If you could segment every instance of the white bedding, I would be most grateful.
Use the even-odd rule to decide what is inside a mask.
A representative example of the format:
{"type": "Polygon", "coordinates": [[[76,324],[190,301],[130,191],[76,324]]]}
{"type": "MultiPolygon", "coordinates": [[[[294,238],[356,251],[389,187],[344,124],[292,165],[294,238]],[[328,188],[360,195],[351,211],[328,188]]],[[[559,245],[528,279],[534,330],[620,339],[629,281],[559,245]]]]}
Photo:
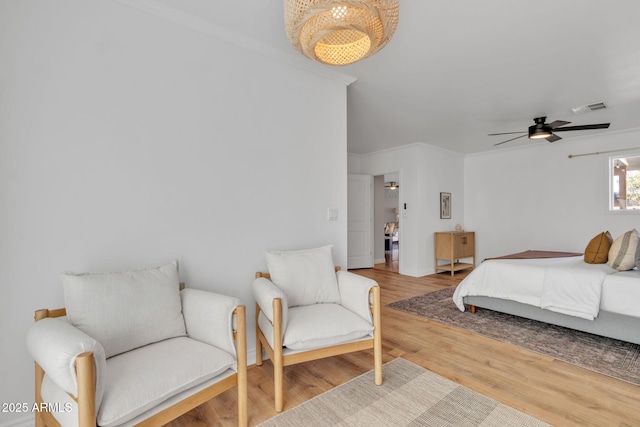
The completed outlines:
{"type": "Polygon", "coordinates": [[[604,264],[585,264],[582,256],[571,257],[532,259],[500,259],[484,261],[461,282],[456,289],[453,298],[456,305],[461,311],[465,310],[463,302],[463,296],[485,296],[511,300],[570,315],[592,320],[597,316],[599,310],[640,317],[640,272],[633,270],[620,273],[604,264]]]}
{"type": "Polygon", "coordinates": [[[614,274],[608,275],[604,282],[600,308],[605,311],[637,317],[640,317],[640,271],[634,270],[619,272],[614,274]]]}
{"type": "Polygon", "coordinates": [[[606,273],[602,271],[584,270],[576,268],[550,267],[545,270],[545,274],[540,301],[540,307],[551,311],[592,320],[598,315],[600,305],[602,288],[606,273]]]}

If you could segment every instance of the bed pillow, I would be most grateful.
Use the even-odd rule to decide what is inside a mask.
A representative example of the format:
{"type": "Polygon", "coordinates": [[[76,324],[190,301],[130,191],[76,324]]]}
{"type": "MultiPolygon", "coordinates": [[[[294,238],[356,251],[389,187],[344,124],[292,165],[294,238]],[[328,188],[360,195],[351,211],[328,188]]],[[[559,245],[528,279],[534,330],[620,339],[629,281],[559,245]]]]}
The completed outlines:
{"type": "Polygon", "coordinates": [[[332,246],[325,246],[319,248],[295,251],[270,251],[265,254],[272,282],[286,294],[289,307],[309,305],[320,303],[340,303],[340,296],[335,269],[333,261],[332,246]]]}
{"type": "Polygon", "coordinates": [[[611,247],[608,254],[609,266],[620,271],[632,270],[636,265],[636,251],[638,246],[639,238],[637,230],[633,229],[616,238],[611,247]]]}
{"type": "Polygon", "coordinates": [[[609,251],[613,241],[612,237],[609,231],[606,231],[595,236],[588,244],[585,250],[584,257],[584,262],[591,264],[600,264],[607,263],[609,251]]]}
{"type": "Polygon", "coordinates": [[[111,273],[63,273],[62,277],[67,317],[72,324],[102,344],[107,358],[149,344],[170,338],[187,335],[180,301],[178,267],[176,261],[155,268],[111,273]]]}

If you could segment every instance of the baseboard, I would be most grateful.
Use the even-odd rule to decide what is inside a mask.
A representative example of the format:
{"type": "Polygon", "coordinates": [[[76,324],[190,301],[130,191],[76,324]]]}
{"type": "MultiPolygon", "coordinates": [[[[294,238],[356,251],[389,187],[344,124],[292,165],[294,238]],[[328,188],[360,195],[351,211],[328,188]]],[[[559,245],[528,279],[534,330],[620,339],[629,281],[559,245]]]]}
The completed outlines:
{"type": "Polygon", "coordinates": [[[28,415],[24,417],[23,417],[7,422],[0,423],[0,427],[34,427],[35,425],[35,415],[28,415]]]}
{"type": "Polygon", "coordinates": [[[408,272],[404,272],[401,274],[406,275],[413,277],[421,277],[437,273],[434,269],[430,268],[426,269],[424,269],[408,272]]]}
{"type": "Polygon", "coordinates": [[[255,348],[251,350],[248,350],[247,355],[247,365],[250,366],[255,364],[256,358],[256,352],[255,348]]]}
{"type": "Polygon", "coordinates": [[[386,259],[385,258],[381,258],[379,259],[375,259],[374,262],[376,264],[385,263],[386,261],[386,259]]]}

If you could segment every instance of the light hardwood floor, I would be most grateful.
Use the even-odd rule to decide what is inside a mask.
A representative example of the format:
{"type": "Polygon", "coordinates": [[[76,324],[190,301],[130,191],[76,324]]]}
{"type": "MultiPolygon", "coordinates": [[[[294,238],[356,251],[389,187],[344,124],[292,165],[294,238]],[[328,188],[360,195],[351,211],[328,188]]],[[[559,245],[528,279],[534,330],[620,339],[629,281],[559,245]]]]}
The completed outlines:
{"type": "Polygon", "coordinates": [[[375,264],[373,268],[379,270],[390,271],[398,273],[399,271],[399,242],[393,242],[390,250],[385,251],[385,262],[383,263],[375,264]]]}
{"type": "MultiPolygon", "coordinates": [[[[377,281],[381,287],[382,304],[383,362],[402,357],[467,387],[555,426],[640,426],[640,387],[577,367],[564,362],[468,332],[397,311],[384,306],[392,302],[457,284],[465,276],[462,272],[453,278],[446,273],[416,278],[378,269],[353,271],[377,281]]],[[[285,367],[285,411],[373,368],[373,356],[371,350],[285,367]]],[[[248,370],[249,424],[254,425],[276,415],[273,406],[273,375],[271,362],[266,361],[262,367],[250,366],[248,370]]],[[[193,410],[171,423],[171,427],[200,426],[236,426],[235,388],[193,410]]]]}

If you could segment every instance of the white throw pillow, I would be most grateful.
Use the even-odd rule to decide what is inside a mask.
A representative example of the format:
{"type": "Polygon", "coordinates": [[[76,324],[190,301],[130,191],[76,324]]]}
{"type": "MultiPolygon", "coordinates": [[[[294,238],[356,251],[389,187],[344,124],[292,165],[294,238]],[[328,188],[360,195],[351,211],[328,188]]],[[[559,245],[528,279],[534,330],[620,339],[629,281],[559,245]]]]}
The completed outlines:
{"type": "Polygon", "coordinates": [[[177,260],[159,267],[133,271],[109,273],[63,273],[62,277],[67,315],[71,323],[102,344],[107,358],[152,343],[186,334],[184,319],[182,317],[177,260]]]}
{"type": "Polygon", "coordinates": [[[620,271],[632,270],[636,265],[636,251],[639,241],[638,231],[634,229],[618,237],[613,243],[609,251],[608,258],[609,265],[610,267],[620,271]]]}
{"type": "Polygon", "coordinates": [[[290,307],[320,303],[340,303],[340,295],[333,261],[332,246],[325,246],[320,248],[296,251],[270,251],[265,254],[272,282],[285,293],[290,307]]]}

